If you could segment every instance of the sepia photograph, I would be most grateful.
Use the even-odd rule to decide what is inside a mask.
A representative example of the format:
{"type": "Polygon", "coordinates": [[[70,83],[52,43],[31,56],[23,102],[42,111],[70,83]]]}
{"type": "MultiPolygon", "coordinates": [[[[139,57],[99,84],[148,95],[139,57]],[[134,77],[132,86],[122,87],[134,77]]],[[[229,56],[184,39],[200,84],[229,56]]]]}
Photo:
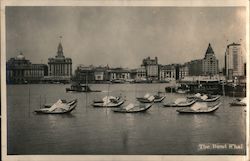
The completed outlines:
{"type": "Polygon", "coordinates": [[[2,133],[4,155],[12,157],[17,156],[43,156],[58,155],[62,156],[75,155],[82,157],[96,155],[133,156],[137,155],[142,156],[215,156],[247,156],[247,121],[249,101],[247,96],[248,36],[247,15],[248,9],[246,5],[205,6],[129,5],[75,5],[55,3],[55,5],[28,5],[4,5],[4,17],[1,32],[1,47],[1,69],[2,105],[2,133]]]}

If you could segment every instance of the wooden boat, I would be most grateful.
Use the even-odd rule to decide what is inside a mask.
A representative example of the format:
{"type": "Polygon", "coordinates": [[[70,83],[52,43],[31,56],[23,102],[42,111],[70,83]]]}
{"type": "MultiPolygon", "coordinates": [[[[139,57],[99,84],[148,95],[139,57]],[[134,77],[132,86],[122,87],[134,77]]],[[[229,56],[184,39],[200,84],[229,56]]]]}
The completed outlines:
{"type": "Polygon", "coordinates": [[[150,104],[144,104],[136,105],[130,104],[127,106],[126,107],[113,110],[113,112],[124,113],[134,113],[145,112],[154,104],[152,103],[150,104]]]}
{"type": "Polygon", "coordinates": [[[120,97],[119,97],[108,96],[104,97],[102,101],[93,101],[95,102],[91,105],[94,107],[111,107],[109,108],[114,107],[118,107],[122,105],[125,101],[126,100],[121,100],[120,97]]]}
{"type": "MultiPolygon", "coordinates": [[[[94,100],[93,103],[104,103],[104,100],[102,99],[100,100],[94,100]]],[[[112,99],[120,100],[121,99],[118,95],[117,97],[109,96],[110,97],[114,98],[112,99]]]]}
{"type": "Polygon", "coordinates": [[[67,102],[62,100],[58,100],[56,103],[49,107],[39,109],[34,111],[35,112],[39,114],[64,114],[69,113],[75,109],[77,105],[77,99],[67,102]]]}
{"type": "Polygon", "coordinates": [[[72,91],[77,92],[102,92],[99,90],[91,90],[89,86],[87,84],[83,85],[79,83],[74,83],[76,84],[72,84],[70,88],[66,88],[66,92],[72,91]]]}
{"type": "Polygon", "coordinates": [[[204,98],[200,97],[202,98],[197,98],[197,101],[200,102],[213,102],[217,101],[220,97],[220,95],[214,95],[216,96],[213,95],[206,98],[204,98]]]}
{"type": "Polygon", "coordinates": [[[150,96],[150,94],[145,94],[145,96],[143,97],[138,97],[136,98],[139,102],[144,103],[150,103],[154,102],[155,97],[154,96],[150,96]]]}
{"type": "Polygon", "coordinates": [[[196,108],[193,108],[194,104],[191,108],[184,108],[175,110],[180,113],[191,114],[202,114],[215,112],[217,109],[218,111],[218,109],[221,104],[219,101],[218,103],[217,103],[214,105],[209,106],[205,108],[202,108],[202,104],[199,108],[199,104],[197,102],[195,105],[197,104],[196,108]]]}
{"type": "Polygon", "coordinates": [[[155,103],[159,103],[163,101],[165,98],[165,96],[154,95],[154,99],[155,98],[153,102],[155,103]]]}
{"type": "Polygon", "coordinates": [[[196,99],[197,102],[213,102],[217,101],[220,97],[220,95],[209,95],[197,93],[195,95],[191,96],[187,96],[188,99],[196,99]]]}
{"type": "Polygon", "coordinates": [[[232,106],[246,106],[247,104],[247,102],[246,98],[242,98],[244,99],[238,99],[234,100],[232,103],[229,104],[232,106]]]}
{"type": "Polygon", "coordinates": [[[182,101],[178,101],[178,98],[174,103],[164,104],[165,107],[188,107],[194,104],[196,101],[195,99],[189,99],[182,101]]]}
{"type": "Polygon", "coordinates": [[[175,92],[181,94],[185,94],[189,92],[189,90],[185,90],[179,89],[175,92]]]}

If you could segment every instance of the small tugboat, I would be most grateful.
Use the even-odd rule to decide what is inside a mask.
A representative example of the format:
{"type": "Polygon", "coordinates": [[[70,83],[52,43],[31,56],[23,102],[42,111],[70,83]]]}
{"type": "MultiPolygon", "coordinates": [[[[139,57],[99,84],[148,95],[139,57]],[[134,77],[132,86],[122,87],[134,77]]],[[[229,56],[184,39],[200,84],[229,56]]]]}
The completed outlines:
{"type": "Polygon", "coordinates": [[[102,100],[96,101],[94,99],[92,106],[95,107],[103,107],[101,108],[106,107],[111,107],[109,108],[114,107],[118,107],[122,105],[125,101],[126,100],[121,100],[120,97],[109,96],[105,96],[102,100]]]}
{"type": "Polygon", "coordinates": [[[177,109],[176,111],[182,114],[201,114],[212,113],[216,111],[219,107],[221,104],[221,102],[216,103],[215,105],[207,106],[207,103],[202,102],[202,103],[199,102],[198,104],[198,102],[194,104],[191,108],[187,108],[177,109]]]}
{"type": "Polygon", "coordinates": [[[247,99],[245,98],[241,99],[237,98],[239,99],[235,99],[232,103],[229,104],[232,106],[246,106],[247,104],[247,99]]]}
{"type": "Polygon", "coordinates": [[[144,103],[150,103],[154,102],[155,98],[155,97],[147,93],[147,94],[144,95],[144,97],[138,97],[136,98],[139,102],[144,103]]]}
{"type": "Polygon", "coordinates": [[[182,98],[178,98],[174,103],[164,104],[165,107],[188,107],[194,104],[196,101],[195,99],[190,99],[182,98]]]}
{"type": "Polygon", "coordinates": [[[154,103],[148,104],[143,104],[135,105],[131,103],[130,104],[122,108],[117,109],[113,110],[113,112],[122,113],[133,113],[146,112],[153,104],[154,103]]]}
{"type": "Polygon", "coordinates": [[[77,99],[67,102],[67,101],[59,99],[57,102],[49,107],[48,106],[44,108],[39,109],[34,111],[35,112],[38,114],[64,114],[69,113],[75,109],[77,105],[77,99]]]}
{"type": "Polygon", "coordinates": [[[72,84],[70,88],[66,88],[66,92],[70,91],[79,92],[102,92],[98,90],[91,90],[87,84],[83,85],[79,83],[75,83],[73,84],[72,84]]]}

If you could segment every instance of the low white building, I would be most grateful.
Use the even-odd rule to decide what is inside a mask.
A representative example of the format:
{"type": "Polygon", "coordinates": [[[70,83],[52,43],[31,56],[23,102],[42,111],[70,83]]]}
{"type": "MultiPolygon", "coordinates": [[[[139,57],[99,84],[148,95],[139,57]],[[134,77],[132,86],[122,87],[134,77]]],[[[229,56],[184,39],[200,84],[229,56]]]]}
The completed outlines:
{"type": "Polygon", "coordinates": [[[176,80],[176,69],[174,65],[161,65],[160,67],[159,74],[160,80],[164,80],[169,81],[176,80]]]}

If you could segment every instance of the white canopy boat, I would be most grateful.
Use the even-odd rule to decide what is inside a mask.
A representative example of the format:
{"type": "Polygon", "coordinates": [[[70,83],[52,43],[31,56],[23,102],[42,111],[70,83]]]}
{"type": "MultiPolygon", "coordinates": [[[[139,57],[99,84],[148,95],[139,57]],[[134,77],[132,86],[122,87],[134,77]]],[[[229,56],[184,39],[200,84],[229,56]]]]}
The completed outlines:
{"type": "Polygon", "coordinates": [[[93,102],[92,106],[97,107],[118,107],[124,103],[126,101],[119,98],[121,97],[107,96],[106,96],[101,100],[103,101],[94,101],[94,104],[93,102]]]}
{"type": "Polygon", "coordinates": [[[35,112],[41,114],[62,114],[69,113],[74,110],[77,105],[77,99],[67,102],[63,100],[59,99],[56,103],[50,106],[50,107],[48,106],[45,108],[38,109],[33,112],[35,112]]]}

